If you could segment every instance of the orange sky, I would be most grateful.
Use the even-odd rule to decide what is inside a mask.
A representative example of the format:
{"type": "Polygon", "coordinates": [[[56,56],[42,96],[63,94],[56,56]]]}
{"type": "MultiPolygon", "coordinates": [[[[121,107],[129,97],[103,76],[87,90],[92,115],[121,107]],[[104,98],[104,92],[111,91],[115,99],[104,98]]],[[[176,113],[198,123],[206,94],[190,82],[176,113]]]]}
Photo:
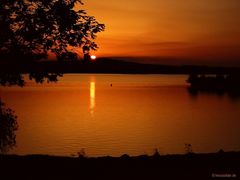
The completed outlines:
{"type": "Polygon", "coordinates": [[[199,59],[211,61],[216,61],[216,59],[225,59],[230,58],[240,61],[240,0],[148,0],[82,0],[85,4],[81,8],[87,10],[88,14],[93,15],[102,23],[106,25],[106,31],[99,34],[97,41],[100,48],[95,54],[99,56],[119,57],[128,56],[166,57],[181,58],[199,59]]]}

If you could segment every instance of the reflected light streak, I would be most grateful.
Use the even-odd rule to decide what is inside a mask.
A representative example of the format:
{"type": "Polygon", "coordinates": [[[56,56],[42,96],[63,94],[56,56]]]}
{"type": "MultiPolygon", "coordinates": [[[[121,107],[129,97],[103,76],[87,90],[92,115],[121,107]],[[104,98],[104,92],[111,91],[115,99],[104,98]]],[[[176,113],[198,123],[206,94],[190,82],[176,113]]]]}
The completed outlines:
{"type": "Polygon", "coordinates": [[[94,115],[95,103],[95,82],[93,81],[91,82],[90,83],[90,111],[91,115],[94,115]]]}

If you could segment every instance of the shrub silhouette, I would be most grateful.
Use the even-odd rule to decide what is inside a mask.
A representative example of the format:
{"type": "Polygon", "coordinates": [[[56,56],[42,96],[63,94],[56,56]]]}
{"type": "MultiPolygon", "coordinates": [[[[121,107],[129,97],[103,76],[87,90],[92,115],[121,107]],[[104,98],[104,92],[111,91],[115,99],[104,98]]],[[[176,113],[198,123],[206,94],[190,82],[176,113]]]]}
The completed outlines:
{"type": "Polygon", "coordinates": [[[5,153],[11,149],[16,145],[16,136],[15,132],[18,128],[17,120],[17,116],[15,116],[14,112],[10,109],[5,107],[5,105],[0,99],[0,153],[5,153]]]}

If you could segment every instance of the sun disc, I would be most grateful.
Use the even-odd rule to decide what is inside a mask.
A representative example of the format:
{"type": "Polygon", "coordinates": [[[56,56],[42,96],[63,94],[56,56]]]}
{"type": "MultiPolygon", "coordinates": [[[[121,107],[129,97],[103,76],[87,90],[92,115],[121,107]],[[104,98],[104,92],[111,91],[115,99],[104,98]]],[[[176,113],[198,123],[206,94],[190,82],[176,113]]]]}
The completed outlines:
{"type": "Polygon", "coordinates": [[[92,60],[96,60],[97,57],[94,55],[92,55],[91,58],[92,60]]]}

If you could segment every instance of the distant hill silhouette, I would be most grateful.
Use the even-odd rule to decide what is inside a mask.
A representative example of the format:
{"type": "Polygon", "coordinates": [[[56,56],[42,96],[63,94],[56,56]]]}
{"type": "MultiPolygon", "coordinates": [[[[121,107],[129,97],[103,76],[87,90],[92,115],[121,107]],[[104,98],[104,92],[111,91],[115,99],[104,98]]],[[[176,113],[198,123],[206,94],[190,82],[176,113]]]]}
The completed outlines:
{"type": "Polygon", "coordinates": [[[17,73],[43,72],[54,73],[52,72],[67,73],[102,73],[125,74],[191,74],[195,73],[200,74],[227,74],[240,72],[240,67],[220,67],[200,66],[184,65],[180,66],[174,65],[168,65],[148,64],[144,64],[133,62],[124,61],[105,58],[100,58],[95,61],[93,61],[86,63],[82,61],[65,61],[61,62],[52,60],[53,61],[31,62],[22,64],[18,63],[11,64],[11,63],[0,62],[0,71],[4,73],[14,73],[19,72],[17,73]]]}

